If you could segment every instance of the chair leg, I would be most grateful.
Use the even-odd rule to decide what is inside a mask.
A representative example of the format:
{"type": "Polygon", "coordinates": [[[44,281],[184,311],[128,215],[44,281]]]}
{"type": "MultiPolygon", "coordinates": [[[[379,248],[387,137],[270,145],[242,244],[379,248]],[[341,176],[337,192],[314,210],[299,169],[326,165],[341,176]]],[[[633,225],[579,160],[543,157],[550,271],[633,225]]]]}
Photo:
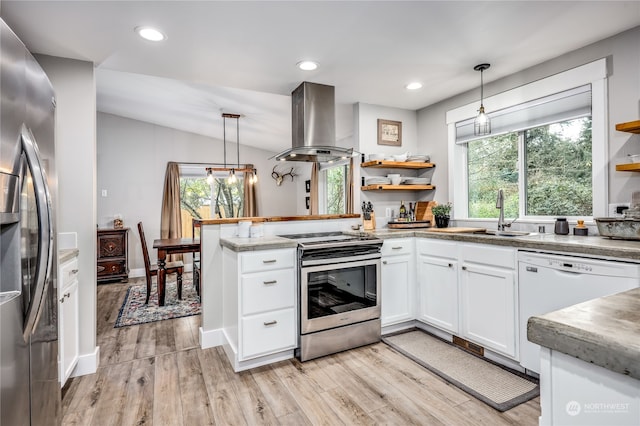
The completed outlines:
{"type": "Polygon", "coordinates": [[[151,282],[148,278],[147,280],[146,295],[145,305],[149,303],[151,288],[151,282]]]}
{"type": "Polygon", "coordinates": [[[182,300],[182,272],[178,272],[177,275],[177,287],[178,299],[181,300],[182,300]]]}
{"type": "Polygon", "coordinates": [[[193,282],[195,290],[197,295],[200,296],[200,272],[199,267],[194,267],[193,276],[193,282]]]}

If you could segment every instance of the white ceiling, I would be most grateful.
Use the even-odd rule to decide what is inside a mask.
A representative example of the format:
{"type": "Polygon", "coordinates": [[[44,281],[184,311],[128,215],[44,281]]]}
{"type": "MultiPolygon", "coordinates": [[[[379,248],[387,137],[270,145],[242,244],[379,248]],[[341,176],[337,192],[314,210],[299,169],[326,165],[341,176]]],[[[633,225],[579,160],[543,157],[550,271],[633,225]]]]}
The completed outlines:
{"type": "Polygon", "coordinates": [[[479,86],[479,75],[472,66],[487,61],[493,66],[483,74],[487,83],[639,25],[640,1],[322,1],[256,1],[1,1],[0,14],[33,52],[94,62],[97,69],[97,110],[206,135],[222,138],[221,112],[240,113],[240,143],[279,152],[290,146],[290,92],[304,80],[335,86],[338,106],[360,102],[410,109],[418,109],[479,86]],[[140,39],[132,29],[144,25],[156,26],[169,36],[163,43],[153,43],[140,39]],[[305,73],[294,66],[304,58],[320,62],[319,69],[305,73]],[[410,81],[422,81],[424,88],[412,93],[403,88],[410,81]]]}

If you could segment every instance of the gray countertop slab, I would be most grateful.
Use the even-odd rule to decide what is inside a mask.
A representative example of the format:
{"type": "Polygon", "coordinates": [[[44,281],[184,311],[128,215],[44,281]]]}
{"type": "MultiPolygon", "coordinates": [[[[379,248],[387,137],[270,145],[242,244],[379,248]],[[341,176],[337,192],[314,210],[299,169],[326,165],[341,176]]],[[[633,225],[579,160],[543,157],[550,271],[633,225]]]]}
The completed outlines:
{"type": "Polygon", "coordinates": [[[58,251],[58,259],[59,263],[63,263],[67,261],[72,259],[74,257],[78,256],[80,250],[76,249],[62,249],[58,251]]]}
{"type": "Polygon", "coordinates": [[[566,354],[621,374],[627,375],[640,380],[640,287],[628,291],[592,300],[539,316],[529,318],[527,336],[529,340],[540,345],[566,354]]]}
{"type": "Polygon", "coordinates": [[[297,248],[297,242],[291,239],[275,236],[263,236],[265,237],[253,238],[244,238],[236,237],[220,238],[220,245],[236,252],[288,248],[297,248]]]}

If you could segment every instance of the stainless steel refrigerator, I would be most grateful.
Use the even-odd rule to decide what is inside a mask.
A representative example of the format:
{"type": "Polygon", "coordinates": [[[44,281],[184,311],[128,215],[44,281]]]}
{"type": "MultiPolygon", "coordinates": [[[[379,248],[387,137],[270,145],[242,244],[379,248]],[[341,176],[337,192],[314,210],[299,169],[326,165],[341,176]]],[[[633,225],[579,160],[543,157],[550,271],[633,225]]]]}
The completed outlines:
{"type": "Polygon", "coordinates": [[[40,66],[8,26],[0,19],[0,279],[0,422],[1,426],[30,425],[56,425],[61,423],[61,393],[58,375],[57,258],[55,215],[56,183],[54,133],[55,100],[51,84],[40,66]]]}

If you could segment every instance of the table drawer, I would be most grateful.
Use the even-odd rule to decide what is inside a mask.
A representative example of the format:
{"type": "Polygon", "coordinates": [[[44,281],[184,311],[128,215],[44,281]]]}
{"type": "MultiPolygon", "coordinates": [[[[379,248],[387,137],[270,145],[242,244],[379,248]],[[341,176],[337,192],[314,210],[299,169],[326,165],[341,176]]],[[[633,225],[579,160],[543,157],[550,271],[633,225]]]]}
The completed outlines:
{"type": "Polygon", "coordinates": [[[121,260],[119,261],[109,261],[99,262],[97,266],[97,276],[102,277],[123,274],[127,273],[126,260],[121,260]]]}
{"type": "Polygon", "coordinates": [[[283,249],[277,250],[253,251],[249,253],[241,253],[241,273],[256,272],[287,268],[292,268],[295,263],[295,249],[283,249]]]}
{"type": "Polygon", "coordinates": [[[285,350],[294,349],[296,345],[296,339],[295,316],[294,308],[290,308],[242,318],[241,323],[242,330],[241,353],[241,359],[246,359],[278,352],[285,350]]]}
{"type": "Polygon", "coordinates": [[[247,315],[262,312],[292,307],[294,306],[296,293],[294,271],[292,268],[282,270],[278,270],[256,273],[248,275],[243,275],[241,287],[242,315],[247,315]]]}

